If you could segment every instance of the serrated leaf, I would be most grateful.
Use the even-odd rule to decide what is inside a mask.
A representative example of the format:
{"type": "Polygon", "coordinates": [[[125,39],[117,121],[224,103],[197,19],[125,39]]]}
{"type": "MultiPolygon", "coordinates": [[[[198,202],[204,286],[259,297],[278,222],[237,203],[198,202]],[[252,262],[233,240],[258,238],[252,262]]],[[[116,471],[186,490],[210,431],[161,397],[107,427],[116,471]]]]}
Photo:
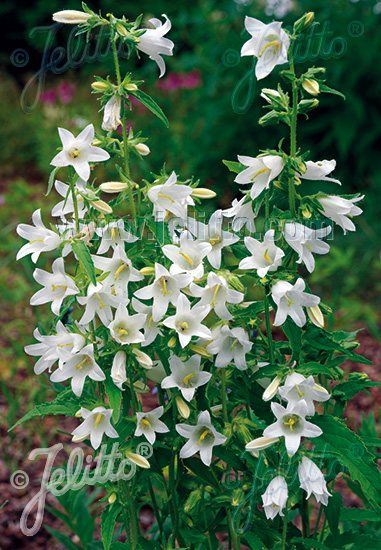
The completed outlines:
{"type": "Polygon", "coordinates": [[[258,536],[252,532],[251,532],[244,534],[244,537],[251,550],[267,550],[267,548],[258,536]]]}
{"type": "Polygon", "coordinates": [[[375,461],[374,457],[369,451],[360,437],[352,431],[339,419],[332,416],[322,415],[313,417],[312,422],[321,428],[323,432],[321,436],[314,440],[316,446],[328,445],[328,451],[332,454],[338,457],[341,463],[346,466],[352,480],[358,482],[362,490],[373,507],[376,512],[381,516],[381,474],[375,461]]]}
{"type": "Polygon", "coordinates": [[[340,514],[340,521],[353,521],[357,522],[364,521],[374,521],[379,522],[380,518],[378,514],[374,511],[361,508],[342,508],[340,514]]]}
{"type": "Polygon", "coordinates": [[[104,383],[105,388],[110,407],[113,411],[112,416],[114,423],[118,422],[120,414],[122,397],[122,393],[120,389],[114,384],[111,378],[107,374],[107,377],[104,383]]]}
{"type": "Polygon", "coordinates": [[[79,261],[83,267],[93,285],[97,285],[95,269],[93,261],[90,254],[89,250],[84,241],[72,241],[71,245],[73,250],[79,261]]]}
{"type": "Polygon", "coordinates": [[[154,99],[140,90],[138,90],[133,92],[129,92],[129,94],[135,97],[142,103],[155,115],[164,123],[167,128],[169,127],[169,123],[167,118],[157,103],[153,100],[154,99]]]}
{"type": "Polygon", "coordinates": [[[346,100],[346,99],[345,95],[338,91],[325,85],[326,84],[319,84],[320,92],[325,93],[329,93],[340,96],[342,99],[346,100]]]}
{"type": "Polygon", "coordinates": [[[121,512],[121,510],[118,504],[115,503],[110,505],[106,506],[101,516],[101,528],[102,540],[105,550],[109,550],[112,542],[112,539],[116,523],[118,517],[121,512]]]}
{"type": "Polygon", "coordinates": [[[60,167],[58,166],[53,169],[49,176],[48,183],[48,188],[45,196],[48,196],[50,193],[54,183],[55,177],[56,174],[60,167]]]}
{"type": "Polygon", "coordinates": [[[80,407],[79,400],[74,395],[70,387],[59,394],[52,402],[40,404],[36,406],[12,426],[8,431],[12,430],[19,425],[30,419],[40,416],[55,415],[74,416],[80,407]]]}
{"type": "Polygon", "coordinates": [[[325,515],[327,519],[329,527],[334,538],[336,539],[339,533],[339,529],[340,513],[343,503],[342,495],[338,492],[334,492],[328,501],[328,504],[325,509],[325,515]]]}
{"type": "Polygon", "coordinates": [[[292,358],[294,361],[298,361],[302,347],[302,329],[295,324],[294,322],[289,319],[287,319],[285,323],[281,326],[290,343],[293,351],[292,358]]]}
{"type": "Polygon", "coordinates": [[[230,171],[238,174],[239,173],[243,171],[246,167],[242,164],[239,162],[234,161],[222,160],[223,164],[225,164],[230,171]]]}
{"type": "Polygon", "coordinates": [[[336,399],[341,399],[346,401],[351,399],[361,391],[364,391],[369,394],[365,388],[372,387],[381,386],[381,383],[375,382],[368,379],[362,380],[351,380],[351,379],[336,386],[331,396],[336,399]]]}
{"type": "Polygon", "coordinates": [[[51,534],[63,545],[69,550],[82,550],[82,547],[73,542],[69,537],[50,527],[44,524],[44,528],[51,534]]]}

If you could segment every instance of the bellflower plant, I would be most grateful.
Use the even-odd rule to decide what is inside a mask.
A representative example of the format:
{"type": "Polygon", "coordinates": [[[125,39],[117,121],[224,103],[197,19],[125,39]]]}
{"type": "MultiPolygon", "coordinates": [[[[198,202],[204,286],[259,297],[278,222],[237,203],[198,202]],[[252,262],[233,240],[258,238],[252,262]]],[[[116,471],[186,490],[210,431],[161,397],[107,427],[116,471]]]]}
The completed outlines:
{"type": "MultiPolygon", "coordinates": [[[[91,89],[105,114],[77,135],[59,128],[62,148],[53,159],[47,192],[57,189],[59,202],[52,213],[62,219],[58,226],[44,224],[40,209],[33,214],[33,225],[20,224],[17,232],[25,241],[16,259],[29,255],[40,263],[45,252],[55,255],[52,267],[35,269],[34,278],[41,287],[31,298],[32,306],[50,308],[54,316],[46,326],[38,326],[25,352],[36,358],[35,374],[44,376],[57,396],[27,414],[18,424],[31,417],[63,413],[76,421],[72,442],[83,442],[97,455],[119,445],[114,474],[123,459],[136,468],[133,479],[115,478],[102,482],[101,538],[87,547],[114,550],[170,549],[213,550],[220,548],[285,549],[377,547],[379,543],[349,529],[357,514],[352,508],[343,508],[341,496],[334,486],[340,472],[368,509],[359,519],[381,513],[381,480],[372,451],[377,445],[370,436],[366,442],[347,427],[342,418],[347,400],[373,384],[363,372],[346,375],[341,367],[347,359],[368,363],[356,350],[355,333],[325,329],[325,316],[330,310],[304,279],[315,267],[315,255],[330,253],[325,239],[337,230],[353,231],[363,195],[326,195],[324,182],[341,183],[330,174],[338,169],[334,160],[314,161],[296,140],[298,119],[312,117],[325,93],[342,94],[326,86],[323,67],[311,67],[297,74],[294,61],[294,45],[314,23],[314,13],[305,14],[290,30],[277,21],[267,25],[249,16],[244,23],[251,36],[242,49],[242,56],[255,56],[258,80],[277,70],[281,80],[276,90],[262,89],[266,112],[259,125],[283,124],[287,131],[283,140],[253,152],[242,142],[237,161],[224,161],[235,180],[237,195],[229,209],[217,210],[205,221],[202,200],[215,197],[214,191],[198,187],[198,180],[184,180],[175,167],[163,168],[148,180],[137,181],[132,158],[149,163],[149,149],[140,131],[127,130],[126,119],[133,99],[140,101],[168,127],[168,119],[139,78],[122,71],[117,49],[122,43],[130,56],[141,56],[144,63],[156,62],[164,75],[165,57],[174,54],[168,16],[146,23],[97,14],[83,4],[83,12],[65,10],[54,14],[54,21],[79,25],[78,32],[88,35],[99,25],[109,33],[116,76],[96,77],[91,89]],[[98,164],[107,162],[114,171],[113,182],[96,180],[98,164]],[[152,509],[154,519],[148,530],[140,527],[141,506],[152,509]],[[154,386],[155,406],[147,407],[145,396],[154,386]],[[314,180],[314,195],[306,195],[304,180],[314,180]],[[152,454],[143,456],[142,444],[152,444],[152,454]],[[262,299],[253,302],[253,287],[262,299]],[[256,219],[261,210],[265,224],[256,219]]],[[[70,548],[80,547],[70,539],[70,548]]]]}

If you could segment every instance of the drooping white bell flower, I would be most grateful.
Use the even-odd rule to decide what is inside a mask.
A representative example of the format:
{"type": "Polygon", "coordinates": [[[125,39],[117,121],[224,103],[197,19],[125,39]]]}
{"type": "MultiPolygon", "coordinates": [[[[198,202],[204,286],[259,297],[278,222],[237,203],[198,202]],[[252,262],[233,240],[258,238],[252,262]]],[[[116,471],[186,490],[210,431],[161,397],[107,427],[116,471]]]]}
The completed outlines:
{"type": "Polygon", "coordinates": [[[147,193],[148,197],[154,206],[153,213],[156,220],[164,220],[168,212],[183,220],[187,218],[187,206],[194,203],[192,198],[190,204],[188,201],[192,192],[192,188],[185,185],[176,184],[177,177],[174,171],[172,173],[164,184],[152,186],[147,193]]]}
{"type": "Polygon", "coordinates": [[[362,211],[355,203],[363,199],[364,195],[351,199],[347,199],[337,196],[329,196],[318,199],[322,207],[322,211],[323,215],[329,218],[343,229],[344,235],[348,231],[355,231],[356,229],[355,224],[348,218],[360,215],[362,211]]]}
{"type": "Polygon", "coordinates": [[[250,233],[255,233],[255,216],[252,207],[252,201],[245,202],[247,196],[243,196],[241,200],[234,199],[231,207],[222,211],[223,216],[229,218],[233,217],[232,226],[232,231],[238,232],[245,226],[250,233]]]}
{"type": "Polygon", "coordinates": [[[283,510],[286,506],[288,498],[288,489],[286,481],[284,477],[279,475],[272,479],[272,480],[267,487],[265,492],[262,496],[263,505],[264,509],[267,519],[274,519],[277,515],[284,516],[283,510]]]}
{"type": "Polygon", "coordinates": [[[36,281],[37,282],[44,287],[38,291],[31,297],[30,302],[31,306],[35,306],[51,302],[51,309],[54,314],[58,316],[64,299],[68,296],[79,294],[79,291],[72,278],[65,274],[63,258],[57,258],[52,265],[52,274],[38,268],[34,271],[33,276],[36,281]]]}
{"type": "Polygon", "coordinates": [[[278,390],[281,397],[291,403],[295,404],[303,399],[306,403],[307,409],[307,416],[313,416],[315,412],[314,401],[322,402],[327,401],[331,396],[325,388],[317,384],[312,376],[306,378],[301,374],[295,372],[287,376],[283,386],[278,390]]]}
{"type": "Polygon", "coordinates": [[[141,313],[130,316],[125,305],[120,304],[116,312],[114,320],[108,326],[113,339],[121,344],[130,344],[142,342],[144,341],[144,336],[140,331],[143,327],[146,320],[146,315],[141,313]]]}
{"type": "Polygon", "coordinates": [[[86,378],[88,377],[96,381],[102,381],[106,378],[104,373],[95,360],[94,355],[94,348],[92,344],[88,344],[77,353],[73,355],[67,360],[62,363],[62,367],[53,372],[50,378],[52,382],[61,382],[71,378],[71,385],[73,392],[76,396],[81,396],[86,378]]]}
{"type": "Polygon", "coordinates": [[[98,449],[102,441],[103,436],[105,433],[108,437],[115,438],[119,437],[118,433],[112,425],[111,420],[113,409],[107,409],[103,406],[99,406],[90,411],[85,408],[81,407],[81,415],[84,420],[84,422],[77,427],[72,433],[74,442],[81,442],[89,437],[91,444],[94,449],[98,449]]]}
{"type": "Polygon", "coordinates": [[[201,370],[201,357],[198,355],[194,355],[185,361],[174,355],[170,358],[169,362],[171,374],[162,380],[161,387],[165,389],[177,387],[181,391],[182,395],[187,401],[191,401],[193,398],[197,388],[207,383],[213,375],[209,373],[201,370]]]}
{"type": "Polygon", "coordinates": [[[244,294],[230,288],[229,287],[225,279],[221,276],[219,276],[213,272],[209,272],[206,286],[203,288],[193,283],[190,285],[189,290],[192,295],[201,299],[198,303],[199,306],[207,305],[214,309],[217,315],[223,320],[231,320],[233,317],[228,310],[225,303],[232,303],[237,304],[243,301],[244,297],[244,294]]]}
{"type": "Polygon", "coordinates": [[[135,282],[144,279],[140,272],[132,266],[132,263],[127,256],[124,247],[119,245],[114,248],[114,252],[112,258],[98,256],[96,255],[92,255],[94,266],[105,273],[110,273],[103,281],[104,288],[112,289],[116,296],[122,297],[124,300],[128,299],[128,284],[131,282],[135,282]]]}
{"type": "Polygon", "coordinates": [[[305,283],[302,278],[298,278],[295,284],[293,285],[285,281],[278,281],[271,289],[273,299],[278,307],[274,323],[275,326],[281,326],[286,320],[287,316],[290,316],[297,326],[302,327],[306,322],[306,317],[302,306],[309,307],[317,306],[321,300],[318,296],[310,294],[304,292],[305,287],[305,283]]]}
{"type": "Polygon", "coordinates": [[[315,265],[315,260],[312,253],[325,254],[329,252],[330,248],[329,244],[320,240],[322,237],[326,237],[331,231],[331,227],[329,226],[325,228],[314,230],[301,224],[292,222],[285,224],[283,233],[286,241],[298,254],[300,259],[296,260],[299,264],[303,262],[309,272],[313,272],[315,265]]]}
{"type": "Polygon", "coordinates": [[[275,402],[271,402],[271,408],[273,413],[277,419],[275,423],[267,427],[263,432],[263,436],[271,438],[284,436],[286,449],[289,456],[293,456],[297,451],[300,445],[301,437],[306,437],[313,438],[318,437],[322,434],[322,430],[318,427],[305,419],[308,412],[307,405],[303,399],[296,403],[292,402],[288,403],[287,408],[275,402]]]}
{"type": "Polygon", "coordinates": [[[248,167],[237,175],[234,181],[239,184],[253,184],[250,193],[251,198],[254,199],[260,195],[264,190],[269,188],[270,184],[281,172],[283,168],[283,159],[278,155],[264,155],[266,156],[256,158],[245,156],[238,156],[238,161],[248,167]]]}
{"type": "Polygon", "coordinates": [[[243,328],[237,327],[231,329],[229,326],[225,325],[221,329],[219,336],[207,345],[206,350],[212,354],[217,354],[215,361],[215,366],[218,368],[223,368],[229,365],[229,363],[234,362],[234,365],[240,370],[244,370],[247,368],[246,361],[246,355],[251,349],[254,343],[250,342],[247,332],[243,328]]]}
{"type": "Polygon", "coordinates": [[[324,475],[314,462],[304,456],[301,463],[298,467],[298,475],[300,483],[300,487],[307,492],[307,500],[313,494],[317,501],[327,507],[329,497],[332,496],[328,491],[324,475]]]}
{"type": "Polygon", "coordinates": [[[24,347],[24,351],[29,355],[34,356],[39,356],[40,358],[36,363],[34,367],[34,372],[38,375],[45,371],[47,368],[49,372],[51,372],[51,368],[54,363],[58,360],[58,356],[56,352],[56,347],[52,341],[50,335],[41,335],[38,328],[36,328],[33,333],[34,338],[40,343],[31,344],[24,347]]]}
{"type": "Polygon", "coordinates": [[[110,223],[103,227],[98,227],[96,230],[96,234],[101,237],[101,242],[97,251],[97,255],[102,255],[108,251],[110,247],[115,248],[120,245],[124,249],[124,243],[132,243],[138,240],[138,238],[129,232],[125,230],[124,226],[124,222],[123,218],[118,220],[110,223]]]}
{"type": "Polygon", "coordinates": [[[54,13],[52,17],[54,21],[61,23],[68,24],[79,24],[77,25],[85,24],[88,20],[90,18],[97,15],[84,12],[77,10],[64,10],[54,13]]]}
{"type": "Polygon", "coordinates": [[[276,271],[281,264],[284,253],[282,249],[276,246],[275,241],[275,230],[268,230],[265,234],[262,242],[251,237],[245,237],[244,240],[245,245],[251,254],[252,255],[240,261],[239,268],[243,270],[252,269],[256,269],[259,277],[264,278],[269,271],[272,272],[276,271]]]}
{"type": "Polygon", "coordinates": [[[164,37],[164,35],[168,33],[171,28],[171,23],[168,17],[164,14],[161,15],[167,20],[162,24],[160,20],[156,18],[149,19],[149,23],[154,27],[145,29],[145,33],[139,37],[139,43],[137,43],[137,48],[145,54],[149,55],[150,59],[154,60],[160,68],[160,78],[164,75],[166,69],[164,59],[160,56],[165,55],[172,56],[174,44],[171,40],[164,37]]]}
{"type": "Polygon", "coordinates": [[[85,181],[88,181],[90,174],[90,169],[89,162],[100,162],[110,159],[110,154],[100,148],[91,145],[94,139],[94,126],[90,124],[76,137],[69,131],[62,128],[58,128],[59,135],[63,146],[63,150],[55,156],[50,164],[57,167],[73,166],[78,175],[85,181]]]}
{"type": "Polygon", "coordinates": [[[204,273],[203,259],[211,250],[213,246],[209,243],[197,240],[195,242],[188,231],[183,231],[180,237],[180,245],[165,245],[162,247],[162,251],[173,263],[170,268],[170,273],[175,274],[184,273],[188,273],[192,274],[194,278],[201,278],[204,273]]]}
{"type": "Polygon", "coordinates": [[[331,161],[325,160],[316,162],[310,161],[306,162],[307,171],[303,174],[297,174],[302,179],[320,181],[328,181],[336,183],[341,185],[340,181],[336,179],[331,177],[326,177],[336,168],[336,162],[333,158],[331,161]]]}
{"type": "Polygon", "coordinates": [[[107,102],[104,108],[104,113],[102,125],[102,129],[106,131],[117,130],[118,126],[123,125],[120,117],[121,105],[121,97],[117,95],[113,95],[107,102]]]}
{"type": "Polygon", "coordinates": [[[41,210],[39,209],[32,214],[32,221],[34,225],[20,224],[18,225],[16,230],[19,236],[28,241],[17,253],[16,260],[18,260],[29,254],[31,254],[32,263],[36,263],[41,253],[54,250],[58,248],[61,242],[60,236],[52,230],[46,228],[41,219],[41,210]]]}
{"type": "Polygon", "coordinates": [[[115,355],[113,361],[111,372],[111,378],[115,385],[122,391],[124,391],[123,385],[127,380],[126,369],[126,365],[127,357],[125,351],[118,351],[115,355]]]}
{"type": "Polygon", "coordinates": [[[212,334],[209,328],[208,328],[202,324],[203,319],[207,316],[210,311],[210,306],[203,306],[195,305],[192,309],[189,301],[184,294],[180,294],[176,304],[176,314],[165,319],[162,323],[167,327],[176,330],[180,343],[183,348],[188,345],[194,335],[203,338],[211,338],[212,334]]]}
{"type": "Polygon", "coordinates": [[[160,321],[167,311],[170,302],[172,303],[175,307],[180,294],[180,290],[188,286],[193,281],[193,276],[189,274],[180,274],[174,275],[169,273],[167,269],[159,263],[155,263],[155,279],[153,283],[142,288],[134,293],[137,298],[145,300],[153,299],[152,315],[153,321],[157,322],[160,321]]]}
{"type": "Polygon", "coordinates": [[[117,308],[120,301],[116,297],[112,295],[110,289],[101,283],[97,283],[97,286],[90,283],[87,290],[87,297],[77,297],[78,304],[86,306],[85,311],[79,322],[80,325],[88,325],[94,318],[97,314],[103,325],[107,326],[111,321],[113,317],[111,307],[117,308]]]}
{"type": "Polygon", "coordinates": [[[199,414],[196,426],[193,426],[185,424],[176,424],[176,431],[182,436],[188,439],[188,442],[184,445],[180,451],[180,458],[186,459],[199,452],[202,461],[206,466],[210,466],[212,459],[213,448],[214,446],[223,444],[227,438],[223,435],[215,430],[211,423],[210,415],[208,411],[204,411],[199,414]]]}
{"type": "Polygon", "coordinates": [[[209,262],[215,269],[219,269],[221,265],[222,250],[224,247],[232,245],[239,240],[239,237],[227,231],[222,230],[223,221],[222,210],[220,209],[213,213],[209,220],[208,224],[197,222],[193,219],[188,219],[188,230],[201,242],[209,243],[211,247],[207,254],[207,258],[209,262]]]}
{"type": "Polygon", "coordinates": [[[259,452],[270,447],[279,441],[278,437],[273,438],[259,437],[250,442],[245,446],[245,450],[251,453],[254,457],[259,457],[259,452]]]}
{"type": "Polygon", "coordinates": [[[162,333],[159,327],[159,323],[153,321],[153,315],[152,311],[153,307],[152,305],[147,305],[140,302],[140,301],[133,297],[131,303],[133,308],[136,312],[141,313],[146,315],[146,319],[142,329],[144,333],[144,342],[141,343],[141,346],[144,347],[150,345],[155,340],[158,335],[162,336],[162,333]]]}
{"type": "Polygon", "coordinates": [[[156,433],[165,433],[170,432],[166,424],[158,419],[162,416],[164,410],[163,406],[160,406],[148,412],[137,412],[137,427],[135,431],[134,435],[138,437],[139,436],[144,435],[151,445],[155,444],[156,438],[156,433]]]}
{"type": "Polygon", "coordinates": [[[273,22],[267,25],[257,19],[245,16],[245,29],[253,36],[243,46],[241,50],[241,56],[252,56],[257,57],[257,62],[255,70],[255,75],[258,80],[262,79],[269,75],[276,66],[287,63],[288,59],[288,51],[290,44],[290,39],[287,33],[281,27],[283,22],[273,22]]]}
{"type": "MultiPolygon", "coordinates": [[[[64,220],[66,215],[75,213],[73,198],[71,191],[70,186],[58,180],[56,180],[54,184],[56,190],[58,194],[62,196],[64,200],[55,205],[52,210],[51,215],[54,217],[60,217],[64,220]]],[[[78,214],[79,218],[83,218],[87,210],[84,200],[82,196],[76,193],[76,200],[78,208],[78,214]]]]}

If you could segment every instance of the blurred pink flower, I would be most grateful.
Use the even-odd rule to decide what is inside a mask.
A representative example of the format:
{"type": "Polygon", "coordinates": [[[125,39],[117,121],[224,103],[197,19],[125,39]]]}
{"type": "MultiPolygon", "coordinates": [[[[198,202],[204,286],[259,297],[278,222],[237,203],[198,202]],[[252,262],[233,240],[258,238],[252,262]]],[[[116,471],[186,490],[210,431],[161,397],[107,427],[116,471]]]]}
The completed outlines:
{"type": "Polygon", "coordinates": [[[45,92],[43,92],[40,96],[40,101],[45,104],[47,105],[51,105],[55,102],[56,98],[56,90],[52,89],[50,89],[45,92]]]}
{"type": "Polygon", "coordinates": [[[65,104],[66,104],[70,103],[72,99],[76,89],[76,87],[71,83],[63,81],[57,86],[56,91],[61,102],[65,104]]]}
{"type": "Polygon", "coordinates": [[[201,86],[202,84],[201,73],[198,69],[194,69],[188,73],[179,73],[171,72],[166,78],[161,80],[156,83],[157,87],[162,90],[168,92],[174,92],[180,89],[193,89],[201,86]]]}

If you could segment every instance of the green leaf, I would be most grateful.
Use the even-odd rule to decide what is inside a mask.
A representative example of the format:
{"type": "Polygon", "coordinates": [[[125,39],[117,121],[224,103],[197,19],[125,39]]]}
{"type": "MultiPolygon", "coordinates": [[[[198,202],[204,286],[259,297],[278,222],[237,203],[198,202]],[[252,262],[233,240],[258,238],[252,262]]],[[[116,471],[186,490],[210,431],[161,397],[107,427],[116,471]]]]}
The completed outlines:
{"type": "Polygon", "coordinates": [[[49,176],[48,183],[48,187],[47,192],[45,196],[48,196],[53,186],[55,178],[55,176],[60,167],[58,166],[53,169],[49,176]]]}
{"type": "Polygon", "coordinates": [[[138,90],[133,92],[129,92],[129,94],[137,98],[141,102],[155,115],[164,123],[167,128],[169,127],[169,123],[167,118],[159,106],[151,97],[140,90],[138,90]]]}
{"type": "Polygon", "coordinates": [[[50,527],[46,525],[44,525],[45,529],[51,534],[63,545],[70,550],[82,550],[82,547],[73,542],[69,537],[50,527]]]}
{"type": "Polygon", "coordinates": [[[223,160],[222,162],[225,164],[230,171],[238,174],[246,168],[244,165],[239,162],[233,161],[223,160]]]}
{"type": "Polygon", "coordinates": [[[120,389],[115,385],[110,377],[107,372],[107,377],[104,384],[110,407],[113,411],[112,417],[115,424],[118,422],[120,414],[122,397],[122,393],[120,389]]]}
{"type": "Polygon", "coordinates": [[[70,387],[60,393],[52,402],[40,404],[36,406],[12,426],[8,431],[12,430],[19,425],[30,419],[40,416],[55,415],[74,416],[80,407],[79,400],[74,395],[70,387]]]}
{"type": "Polygon", "coordinates": [[[339,534],[339,530],[340,512],[343,505],[343,501],[341,493],[335,491],[329,499],[327,507],[325,509],[325,515],[327,519],[329,527],[335,540],[339,534]]]}
{"type": "Polygon", "coordinates": [[[244,537],[251,550],[267,550],[267,548],[260,539],[257,535],[252,532],[249,532],[244,535],[244,537]]]}
{"type": "Polygon", "coordinates": [[[328,452],[332,455],[337,456],[339,460],[348,470],[351,479],[358,482],[362,490],[373,507],[376,512],[381,516],[381,474],[375,461],[375,459],[364,444],[360,437],[352,431],[339,419],[332,416],[324,415],[320,415],[313,418],[313,423],[321,428],[323,432],[321,436],[314,440],[316,446],[323,447],[325,442],[328,446],[328,452]]]}
{"type": "Polygon", "coordinates": [[[356,395],[361,391],[368,393],[365,388],[372,387],[381,386],[381,383],[375,382],[368,379],[356,379],[358,380],[349,379],[349,380],[340,384],[336,386],[332,394],[333,398],[342,400],[346,401],[352,398],[356,395]]]}
{"type": "Polygon", "coordinates": [[[329,547],[323,543],[314,539],[308,539],[296,537],[295,537],[289,542],[294,543],[302,544],[306,549],[311,550],[337,550],[330,547],[329,547]]]}
{"type": "Polygon", "coordinates": [[[120,506],[114,502],[113,504],[106,506],[101,516],[101,528],[102,540],[105,550],[109,550],[112,542],[112,539],[117,519],[121,511],[120,506]]]}
{"type": "Polygon", "coordinates": [[[285,334],[290,342],[293,352],[292,358],[295,362],[299,360],[300,354],[302,347],[302,329],[295,324],[294,322],[289,319],[288,318],[284,324],[283,324],[282,328],[285,334]]]}
{"type": "Polygon", "coordinates": [[[342,508],[340,515],[340,521],[352,521],[356,522],[365,521],[374,521],[379,522],[380,518],[378,514],[372,510],[369,510],[361,508],[342,508]]]}
{"type": "Polygon", "coordinates": [[[84,242],[85,241],[72,241],[72,248],[79,261],[83,267],[93,285],[97,285],[95,270],[92,258],[88,248],[84,242]]]}
{"type": "Polygon", "coordinates": [[[325,93],[329,93],[340,96],[341,98],[345,100],[346,99],[345,95],[338,91],[325,85],[325,84],[320,83],[319,88],[320,88],[320,92],[325,93]]]}

